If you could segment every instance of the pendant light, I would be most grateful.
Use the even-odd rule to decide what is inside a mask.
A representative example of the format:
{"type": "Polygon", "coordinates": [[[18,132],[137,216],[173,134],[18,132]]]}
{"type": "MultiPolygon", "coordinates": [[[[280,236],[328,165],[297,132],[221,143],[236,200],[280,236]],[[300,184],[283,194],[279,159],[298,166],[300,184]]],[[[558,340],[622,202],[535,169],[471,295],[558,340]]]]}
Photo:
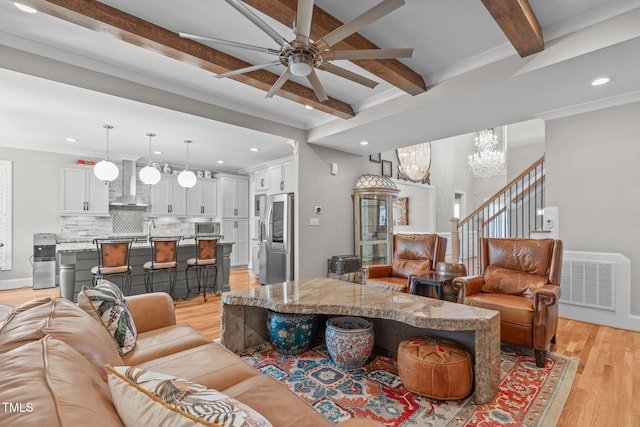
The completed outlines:
{"type": "Polygon", "coordinates": [[[184,171],[180,172],[177,178],[179,185],[185,188],[190,188],[195,185],[197,180],[196,176],[193,172],[189,170],[189,146],[192,141],[190,140],[183,141],[187,144],[187,159],[186,168],[184,171]]]}
{"type": "Polygon", "coordinates": [[[118,168],[113,162],[109,161],[109,131],[114,127],[110,125],[106,124],[102,126],[107,130],[107,149],[105,159],[97,163],[94,167],[93,171],[95,176],[99,179],[106,182],[115,180],[118,176],[119,172],[118,168]]]}
{"type": "Polygon", "coordinates": [[[148,163],[145,167],[140,170],[139,175],[141,181],[145,184],[150,186],[156,184],[160,181],[161,177],[159,170],[151,165],[151,156],[152,152],[151,147],[151,143],[152,137],[157,135],[153,133],[145,133],[149,138],[149,152],[148,163]]]}

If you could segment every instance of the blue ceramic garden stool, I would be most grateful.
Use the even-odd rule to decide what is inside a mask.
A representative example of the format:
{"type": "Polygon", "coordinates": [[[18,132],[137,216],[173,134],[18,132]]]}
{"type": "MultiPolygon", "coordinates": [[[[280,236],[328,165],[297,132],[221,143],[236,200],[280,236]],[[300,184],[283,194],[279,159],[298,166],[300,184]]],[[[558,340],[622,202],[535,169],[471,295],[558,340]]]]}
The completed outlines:
{"type": "Polygon", "coordinates": [[[300,314],[280,313],[272,311],[268,311],[267,316],[267,330],[268,328],[271,343],[275,350],[284,355],[295,355],[303,352],[309,349],[316,333],[317,325],[317,316],[312,314],[300,314]]]}

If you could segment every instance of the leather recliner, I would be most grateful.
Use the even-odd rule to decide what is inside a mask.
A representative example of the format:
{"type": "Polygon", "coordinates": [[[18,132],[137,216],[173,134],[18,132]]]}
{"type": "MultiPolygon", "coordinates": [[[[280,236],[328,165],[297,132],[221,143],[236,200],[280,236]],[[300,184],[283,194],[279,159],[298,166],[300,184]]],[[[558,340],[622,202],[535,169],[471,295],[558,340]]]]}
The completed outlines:
{"type": "Polygon", "coordinates": [[[537,367],[543,367],[550,344],[555,342],[558,312],[558,301],[561,292],[560,285],[562,258],[562,244],[561,240],[545,239],[540,240],[519,238],[481,238],[482,275],[455,278],[453,283],[458,292],[458,302],[477,307],[499,311],[501,322],[501,341],[534,349],[537,367]]]}
{"type": "Polygon", "coordinates": [[[438,262],[443,262],[445,257],[447,239],[436,234],[394,234],[392,240],[392,251],[393,255],[391,264],[382,264],[365,266],[361,269],[362,279],[362,284],[379,288],[403,292],[411,292],[410,286],[410,276],[424,274],[434,271],[438,262]]]}

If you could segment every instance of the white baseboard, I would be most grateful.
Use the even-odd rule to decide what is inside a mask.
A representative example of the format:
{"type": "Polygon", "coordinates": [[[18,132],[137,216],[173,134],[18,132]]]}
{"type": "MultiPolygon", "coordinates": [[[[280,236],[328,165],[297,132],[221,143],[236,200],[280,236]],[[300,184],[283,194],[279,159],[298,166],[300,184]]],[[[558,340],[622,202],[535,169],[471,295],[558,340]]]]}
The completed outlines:
{"type": "Polygon", "coordinates": [[[32,287],[32,280],[31,276],[26,278],[3,280],[0,281],[0,290],[5,290],[16,289],[26,287],[32,287]]]}
{"type": "Polygon", "coordinates": [[[559,309],[559,316],[565,318],[601,325],[640,332],[640,316],[636,316],[632,315],[626,316],[617,315],[615,312],[577,306],[560,302],[559,309]]]}

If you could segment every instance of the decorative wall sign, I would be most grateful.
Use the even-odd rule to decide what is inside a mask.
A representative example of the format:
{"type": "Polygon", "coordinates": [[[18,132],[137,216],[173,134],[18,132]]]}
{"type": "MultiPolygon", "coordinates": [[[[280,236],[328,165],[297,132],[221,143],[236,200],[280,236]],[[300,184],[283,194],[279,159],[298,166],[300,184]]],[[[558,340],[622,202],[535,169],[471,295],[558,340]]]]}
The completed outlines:
{"type": "Polygon", "coordinates": [[[382,176],[385,177],[391,177],[392,175],[392,163],[391,161],[383,160],[382,163],[382,176]]]}
{"type": "Polygon", "coordinates": [[[380,163],[381,161],[381,153],[377,153],[373,154],[370,154],[369,159],[369,160],[373,162],[380,163]]]}
{"type": "Polygon", "coordinates": [[[398,221],[398,225],[409,225],[409,198],[407,197],[402,197],[398,198],[398,203],[400,207],[400,209],[398,221]]]}

